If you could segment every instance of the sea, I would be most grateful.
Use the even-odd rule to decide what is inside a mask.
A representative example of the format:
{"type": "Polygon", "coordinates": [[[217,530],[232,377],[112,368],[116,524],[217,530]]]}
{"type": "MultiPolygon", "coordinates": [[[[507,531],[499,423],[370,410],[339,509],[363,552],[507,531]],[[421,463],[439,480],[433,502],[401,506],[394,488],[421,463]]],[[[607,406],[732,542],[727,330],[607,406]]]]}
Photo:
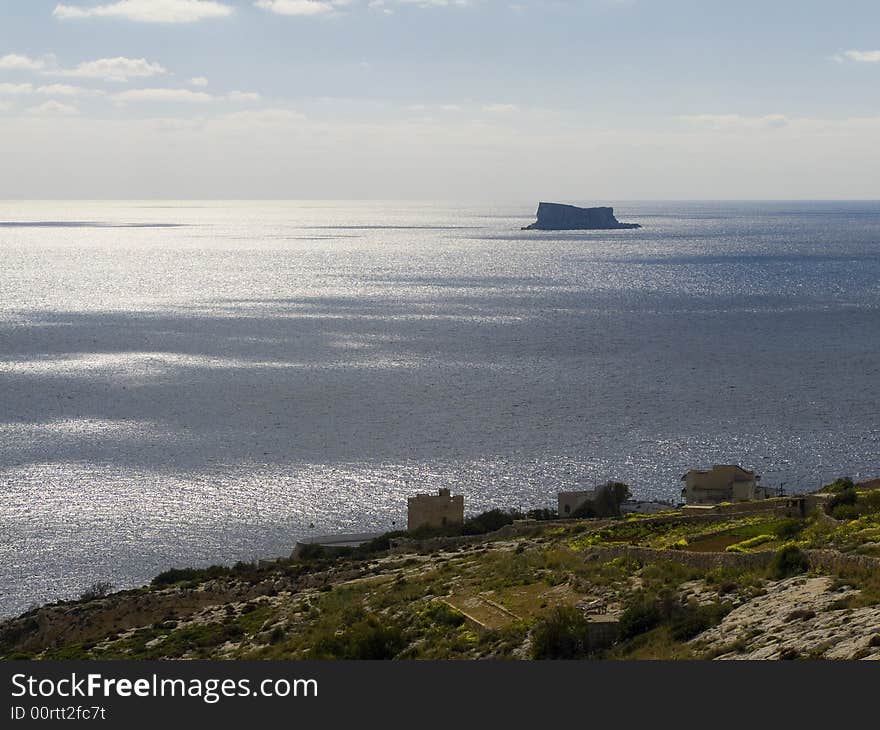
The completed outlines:
{"type": "Polygon", "coordinates": [[[0,616],[13,615],[36,603],[73,598],[98,581],[131,588],[172,566],[199,566],[288,555],[298,538],[338,532],[387,531],[405,526],[407,497],[445,487],[465,496],[466,511],[555,506],[557,491],[623,480],[638,498],[679,501],[685,470],[732,462],[760,472],[763,484],[793,492],[810,490],[841,476],[880,477],[880,202],[617,202],[618,218],[644,226],[637,230],[558,232],[521,231],[533,219],[537,201],[488,205],[389,201],[0,202],[0,616]]]}

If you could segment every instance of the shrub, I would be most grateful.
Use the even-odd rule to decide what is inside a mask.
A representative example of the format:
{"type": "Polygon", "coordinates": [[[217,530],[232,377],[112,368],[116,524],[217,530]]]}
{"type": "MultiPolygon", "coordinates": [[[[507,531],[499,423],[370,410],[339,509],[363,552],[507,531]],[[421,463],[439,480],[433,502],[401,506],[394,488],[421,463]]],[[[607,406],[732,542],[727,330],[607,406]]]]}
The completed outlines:
{"type": "Polygon", "coordinates": [[[594,518],[599,516],[593,500],[587,500],[571,513],[571,517],[581,519],[590,518],[594,518]]]}
{"type": "Polygon", "coordinates": [[[185,581],[202,581],[228,575],[231,570],[225,566],[215,565],[204,569],[188,568],[174,568],[164,571],[152,579],[151,585],[156,586],[161,586],[170,585],[185,581]]]}
{"type": "Polygon", "coordinates": [[[113,591],[113,585],[109,582],[97,582],[92,584],[89,588],[80,595],[79,600],[86,601],[104,597],[113,591]]]}
{"type": "Polygon", "coordinates": [[[795,545],[787,545],[779,550],[774,556],[769,567],[769,572],[770,576],[778,580],[790,577],[804,573],[809,569],[809,560],[806,554],[795,545]]]}
{"type": "Polygon", "coordinates": [[[327,556],[327,551],[322,545],[314,543],[305,543],[297,550],[296,557],[303,561],[323,559],[327,556]]]}
{"type": "Polygon", "coordinates": [[[728,606],[723,604],[709,604],[705,605],[692,605],[682,606],[678,616],[671,621],[671,636],[678,641],[687,641],[721,622],[724,617],[730,610],[728,606]]]}
{"type": "Polygon", "coordinates": [[[865,511],[869,513],[880,512],[880,490],[872,490],[863,496],[863,497],[860,501],[864,503],[865,511]]]}
{"type": "Polygon", "coordinates": [[[349,627],[339,635],[324,636],[317,641],[313,649],[315,657],[359,660],[392,660],[406,645],[401,627],[395,623],[384,623],[374,616],[369,616],[349,626],[349,627]]]}
{"type": "Polygon", "coordinates": [[[839,493],[849,489],[854,489],[854,482],[848,477],[838,479],[834,482],[823,487],[821,491],[827,493],[839,493]]]}
{"type": "Polygon", "coordinates": [[[855,488],[850,487],[834,493],[834,496],[828,501],[828,508],[830,512],[836,507],[840,505],[854,505],[857,501],[858,496],[855,488]]]}
{"type": "Polygon", "coordinates": [[[831,516],[835,519],[842,521],[850,521],[856,519],[861,516],[862,511],[858,505],[852,504],[838,504],[831,509],[831,516]]]}
{"type": "Polygon", "coordinates": [[[664,620],[664,615],[657,602],[641,595],[623,611],[620,620],[620,634],[622,639],[628,639],[651,630],[659,625],[664,620]]]}
{"type": "Polygon", "coordinates": [[[434,624],[446,626],[458,627],[465,623],[465,618],[459,611],[455,610],[445,603],[441,601],[432,601],[424,612],[424,617],[434,624]]]}
{"type": "Polygon", "coordinates": [[[805,525],[802,520],[790,518],[782,520],[775,526],[774,531],[775,536],[782,540],[790,540],[797,536],[803,529],[805,525]]]}
{"type": "Polygon", "coordinates": [[[767,534],[759,535],[728,546],[725,550],[726,552],[739,553],[747,552],[749,549],[774,540],[776,536],[767,534]]]}
{"type": "Polygon", "coordinates": [[[621,638],[628,639],[647,632],[661,625],[668,625],[670,632],[670,636],[677,641],[686,641],[720,622],[730,609],[728,604],[715,603],[704,605],[688,604],[684,605],[679,602],[672,591],[664,590],[657,597],[645,592],[636,597],[622,614],[620,621],[621,638]]]}
{"type": "Polygon", "coordinates": [[[392,539],[403,537],[407,535],[406,531],[391,531],[383,534],[365,543],[363,543],[355,549],[356,553],[362,556],[367,556],[375,553],[384,552],[390,549],[392,539]]]}
{"type": "Polygon", "coordinates": [[[610,481],[595,489],[595,498],[587,501],[572,513],[572,517],[582,518],[597,517],[611,517],[620,516],[620,504],[631,497],[630,488],[625,483],[610,481]]]}
{"type": "Polygon", "coordinates": [[[532,632],[532,655],[533,659],[556,660],[575,659],[587,657],[602,648],[602,643],[595,626],[576,608],[569,606],[556,606],[550,614],[535,625],[532,632]]]}
{"type": "Polygon", "coordinates": [[[461,534],[468,535],[483,534],[495,531],[514,522],[515,514],[495,508],[482,513],[473,517],[467,518],[462,526],[461,534]]]}

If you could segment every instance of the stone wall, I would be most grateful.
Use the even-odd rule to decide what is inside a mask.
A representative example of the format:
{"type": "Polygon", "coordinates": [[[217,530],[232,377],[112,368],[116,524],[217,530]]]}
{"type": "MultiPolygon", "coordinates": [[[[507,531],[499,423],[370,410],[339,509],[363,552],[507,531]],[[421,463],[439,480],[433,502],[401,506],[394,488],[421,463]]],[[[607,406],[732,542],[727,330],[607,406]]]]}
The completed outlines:
{"type": "MultiPolygon", "coordinates": [[[[697,552],[681,550],[667,550],[625,545],[597,546],[587,550],[586,559],[605,562],[621,557],[631,559],[641,563],[662,562],[673,562],[691,567],[708,570],[720,567],[755,569],[766,568],[773,559],[776,551],[761,551],[753,553],[731,553],[697,552]]],[[[842,553],[832,550],[806,550],[811,569],[831,572],[849,569],[869,569],[880,570],[880,558],[842,553]]]]}
{"type": "Polygon", "coordinates": [[[831,571],[854,569],[858,570],[865,569],[880,571],[880,558],[870,556],[842,553],[832,550],[808,550],[806,552],[810,560],[811,568],[822,570],[831,571]]]}
{"type": "Polygon", "coordinates": [[[586,559],[604,562],[623,557],[643,563],[662,562],[673,562],[691,567],[708,570],[720,567],[743,568],[766,568],[775,554],[771,551],[751,553],[724,553],[698,552],[679,550],[665,550],[625,545],[599,546],[588,549],[586,559]]]}

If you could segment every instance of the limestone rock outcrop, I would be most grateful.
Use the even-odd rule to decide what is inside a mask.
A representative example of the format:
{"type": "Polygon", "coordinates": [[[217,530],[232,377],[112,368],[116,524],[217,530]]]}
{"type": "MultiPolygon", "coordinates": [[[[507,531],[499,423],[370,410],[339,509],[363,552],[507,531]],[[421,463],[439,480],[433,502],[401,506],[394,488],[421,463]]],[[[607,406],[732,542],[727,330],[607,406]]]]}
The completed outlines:
{"type": "Polygon", "coordinates": [[[521,230],[592,230],[631,229],[640,228],[640,224],[624,223],[619,222],[614,215],[613,207],[601,207],[583,208],[571,205],[552,203],[540,202],[537,211],[537,221],[521,230]]]}

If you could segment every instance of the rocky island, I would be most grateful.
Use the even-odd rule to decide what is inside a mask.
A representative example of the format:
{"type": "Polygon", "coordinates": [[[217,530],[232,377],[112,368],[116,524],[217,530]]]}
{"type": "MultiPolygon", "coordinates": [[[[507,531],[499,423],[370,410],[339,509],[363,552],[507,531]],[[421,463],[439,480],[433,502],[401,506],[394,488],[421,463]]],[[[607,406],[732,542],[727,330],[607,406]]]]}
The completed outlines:
{"type": "Polygon", "coordinates": [[[638,224],[628,223],[621,223],[616,218],[612,207],[601,207],[583,208],[571,205],[555,203],[540,202],[537,211],[537,221],[521,230],[598,230],[621,229],[636,229],[642,227],[638,224]]]}

